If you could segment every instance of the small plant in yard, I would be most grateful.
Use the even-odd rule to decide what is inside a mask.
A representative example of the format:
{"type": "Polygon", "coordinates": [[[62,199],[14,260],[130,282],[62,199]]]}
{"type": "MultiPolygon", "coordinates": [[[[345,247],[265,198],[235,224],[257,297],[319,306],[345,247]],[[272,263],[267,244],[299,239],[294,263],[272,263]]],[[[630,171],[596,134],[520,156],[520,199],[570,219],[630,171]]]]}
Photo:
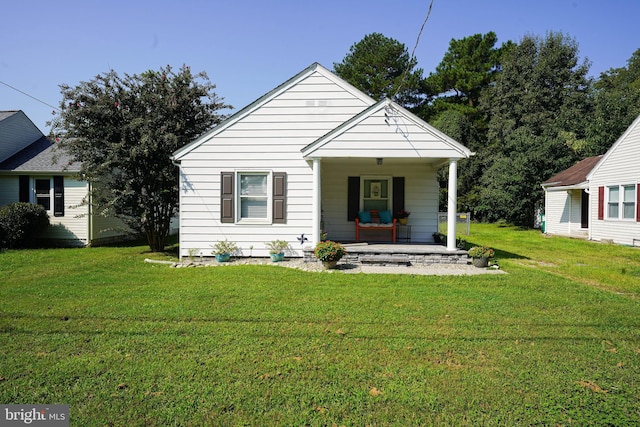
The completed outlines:
{"type": "Polygon", "coordinates": [[[266,243],[266,247],[269,249],[269,253],[272,254],[279,254],[285,252],[288,248],[289,245],[287,241],[281,240],[274,240],[266,243]]]}
{"type": "Polygon", "coordinates": [[[475,246],[468,250],[468,252],[469,256],[473,258],[493,258],[495,253],[493,249],[488,247],[482,246],[475,246]]]}
{"type": "Polygon", "coordinates": [[[327,240],[327,241],[318,242],[314,250],[314,254],[320,261],[325,262],[331,262],[338,261],[346,254],[346,250],[342,244],[333,241],[327,240]]]}
{"type": "Polygon", "coordinates": [[[214,244],[212,254],[219,255],[232,254],[239,250],[238,246],[237,246],[236,242],[230,241],[227,238],[223,241],[219,241],[214,244]]]}

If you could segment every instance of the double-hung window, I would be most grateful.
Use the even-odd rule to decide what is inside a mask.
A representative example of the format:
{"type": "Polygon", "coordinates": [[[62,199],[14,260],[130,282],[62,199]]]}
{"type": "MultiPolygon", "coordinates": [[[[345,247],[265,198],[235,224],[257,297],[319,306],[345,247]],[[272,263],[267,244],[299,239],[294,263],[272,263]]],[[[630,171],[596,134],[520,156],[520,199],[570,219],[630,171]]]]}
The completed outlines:
{"type": "Polygon", "coordinates": [[[610,219],[628,219],[632,220],[636,218],[636,185],[619,185],[607,187],[608,191],[607,206],[607,217],[610,219]]]}
{"type": "Polygon", "coordinates": [[[392,186],[390,177],[361,177],[361,210],[368,211],[374,210],[383,211],[391,209],[392,196],[391,191],[392,186]]]}
{"type": "Polygon", "coordinates": [[[251,220],[266,221],[269,217],[270,213],[269,208],[269,198],[270,200],[269,187],[270,175],[266,172],[238,172],[238,177],[239,195],[238,202],[239,220],[251,220]]]}
{"type": "Polygon", "coordinates": [[[34,183],[35,187],[35,203],[43,206],[46,211],[51,211],[51,180],[48,178],[36,178],[34,183]]]}

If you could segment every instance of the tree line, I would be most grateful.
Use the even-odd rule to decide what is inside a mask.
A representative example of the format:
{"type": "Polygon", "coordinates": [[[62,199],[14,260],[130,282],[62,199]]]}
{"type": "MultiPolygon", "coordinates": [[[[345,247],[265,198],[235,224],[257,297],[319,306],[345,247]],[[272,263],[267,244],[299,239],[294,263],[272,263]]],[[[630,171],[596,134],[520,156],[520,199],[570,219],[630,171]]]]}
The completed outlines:
{"type": "MultiPolygon", "coordinates": [[[[476,155],[459,163],[459,211],[472,212],[475,220],[503,221],[531,227],[543,196],[540,183],[584,157],[604,153],[640,112],[640,49],[633,53],[626,67],[610,69],[595,80],[588,77],[589,63],[579,60],[577,42],[562,33],[549,33],[544,37],[526,36],[518,43],[509,41],[498,46],[496,33],[490,32],[451,41],[448,49],[435,71],[426,76],[402,43],[378,33],[367,35],[353,46],[341,62],[334,64],[334,72],[375,99],[391,98],[474,151],[476,155]]],[[[81,176],[93,182],[91,200],[93,213],[116,216],[132,229],[145,235],[152,250],[163,251],[171,220],[179,209],[176,167],[171,161],[171,154],[226,118],[220,111],[230,107],[215,93],[215,87],[204,72],[193,73],[186,65],[177,70],[168,67],[122,77],[112,70],[75,86],[61,85],[60,111],[52,120],[51,138],[82,164],[81,176]]],[[[440,171],[442,199],[446,200],[446,171],[440,171]]]]}
{"type": "MultiPolygon", "coordinates": [[[[470,148],[476,155],[459,163],[459,211],[471,212],[476,220],[487,221],[503,220],[517,225],[533,226],[536,214],[543,205],[542,182],[581,159],[604,153],[640,113],[640,49],[633,52],[625,67],[608,69],[596,79],[588,77],[590,62],[579,59],[577,42],[566,34],[550,32],[543,37],[528,35],[518,42],[508,41],[499,45],[494,31],[451,40],[448,49],[434,71],[425,76],[416,59],[410,57],[404,44],[378,33],[369,34],[353,45],[342,61],[334,64],[334,72],[375,99],[391,98],[437,128],[470,148]]],[[[441,171],[441,206],[446,207],[446,171],[441,171]]]]}

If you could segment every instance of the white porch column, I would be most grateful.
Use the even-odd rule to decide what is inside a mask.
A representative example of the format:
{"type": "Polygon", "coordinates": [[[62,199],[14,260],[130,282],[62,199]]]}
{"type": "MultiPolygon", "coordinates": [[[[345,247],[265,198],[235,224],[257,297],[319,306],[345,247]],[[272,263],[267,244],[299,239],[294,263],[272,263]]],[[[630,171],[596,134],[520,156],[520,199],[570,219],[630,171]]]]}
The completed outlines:
{"type": "Polygon", "coordinates": [[[312,205],[312,234],[310,241],[314,246],[320,241],[320,237],[321,229],[320,231],[321,213],[321,186],[320,159],[314,157],[313,162],[313,182],[312,205]]]}
{"type": "Polygon", "coordinates": [[[447,240],[447,251],[456,251],[456,227],[457,205],[457,160],[453,159],[450,159],[449,164],[448,196],[448,217],[447,240]]]}

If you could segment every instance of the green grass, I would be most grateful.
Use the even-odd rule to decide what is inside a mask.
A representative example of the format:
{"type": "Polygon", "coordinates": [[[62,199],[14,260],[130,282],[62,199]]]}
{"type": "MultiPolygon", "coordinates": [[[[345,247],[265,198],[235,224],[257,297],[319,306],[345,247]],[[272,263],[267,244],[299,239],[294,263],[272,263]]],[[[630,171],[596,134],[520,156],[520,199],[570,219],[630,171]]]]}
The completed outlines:
{"type": "Polygon", "coordinates": [[[179,425],[570,425],[637,425],[640,421],[640,250],[557,238],[514,228],[473,224],[469,242],[495,247],[504,275],[430,277],[407,275],[374,275],[306,272],[273,266],[228,266],[220,268],[178,269],[144,263],[144,247],[17,251],[0,253],[0,403],[69,403],[72,425],[162,426],[179,425]]]}

